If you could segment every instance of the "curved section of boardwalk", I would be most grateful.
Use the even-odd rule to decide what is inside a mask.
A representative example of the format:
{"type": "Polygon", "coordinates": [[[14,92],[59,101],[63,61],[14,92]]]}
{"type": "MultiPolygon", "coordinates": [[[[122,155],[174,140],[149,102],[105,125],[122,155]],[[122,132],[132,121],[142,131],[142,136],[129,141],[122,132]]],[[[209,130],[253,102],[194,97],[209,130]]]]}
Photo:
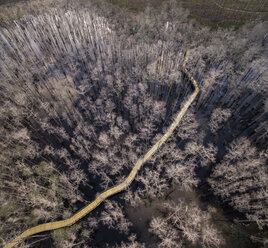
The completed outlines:
{"type": "Polygon", "coordinates": [[[34,234],[46,231],[53,230],[72,225],[79,220],[89,213],[99,205],[106,199],[111,196],[127,188],[131,184],[142,165],[151,158],[151,157],[166,141],[172,134],[174,130],[178,125],[184,115],[189,107],[192,103],[197,95],[199,91],[197,83],[185,67],[188,57],[188,52],[186,52],[186,57],[183,66],[183,70],[184,72],[190,80],[194,87],[194,91],[186,102],[183,107],[177,115],[175,119],[166,132],[154,146],[146,153],[144,157],[139,159],[134,166],[127,178],[120,184],[116,186],[109,189],[101,194],[91,203],[68,219],[39,225],[35,227],[30,228],[25,231],[11,242],[3,248],[10,248],[18,244],[21,240],[34,234]]]}

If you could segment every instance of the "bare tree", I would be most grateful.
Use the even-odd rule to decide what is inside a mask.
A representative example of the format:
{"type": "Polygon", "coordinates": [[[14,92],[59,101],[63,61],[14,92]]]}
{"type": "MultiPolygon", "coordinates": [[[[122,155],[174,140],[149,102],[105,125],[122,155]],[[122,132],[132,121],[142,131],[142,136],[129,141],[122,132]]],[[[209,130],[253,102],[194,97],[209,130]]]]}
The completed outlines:
{"type": "Polygon", "coordinates": [[[266,206],[267,192],[267,170],[266,166],[267,162],[267,154],[262,152],[260,153],[255,147],[251,145],[249,140],[245,138],[240,138],[239,140],[232,142],[222,162],[216,166],[209,180],[209,182],[212,187],[215,194],[220,196],[224,201],[228,203],[240,212],[245,213],[249,220],[256,221],[260,228],[267,225],[267,210],[266,206]]]}

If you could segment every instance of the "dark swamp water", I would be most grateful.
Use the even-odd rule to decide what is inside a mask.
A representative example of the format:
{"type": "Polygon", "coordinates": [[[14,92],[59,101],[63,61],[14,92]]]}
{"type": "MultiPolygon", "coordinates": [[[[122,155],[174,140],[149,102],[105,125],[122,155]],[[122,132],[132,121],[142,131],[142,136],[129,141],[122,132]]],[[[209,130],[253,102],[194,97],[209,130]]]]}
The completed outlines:
{"type": "MultiPolygon", "coordinates": [[[[194,202],[202,209],[206,209],[209,205],[217,209],[215,216],[215,222],[218,229],[224,237],[226,242],[224,247],[228,248],[243,247],[253,247],[251,248],[264,247],[257,243],[253,243],[249,236],[257,234],[257,227],[254,225],[244,225],[236,223],[232,220],[238,217],[242,217],[238,213],[227,207],[223,208],[214,204],[216,198],[204,196],[204,192],[208,191],[206,184],[200,191],[192,192],[182,191],[176,187],[168,192],[164,198],[151,201],[145,199],[139,207],[134,208],[126,205],[121,198],[121,194],[113,196],[109,199],[121,203],[124,207],[124,212],[133,225],[130,229],[130,231],[137,234],[137,240],[145,244],[145,247],[157,247],[157,238],[149,232],[149,224],[153,217],[161,216],[161,208],[164,203],[171,201],[175,203],[181,200],[187,203],[194,202]]],[[[127,242],[128,236],[121,234],[116,230],[112,230],[101,224],[100,223],[93,238],[88,245],[95,247],[113,247],[122,241],[127,242]]],[[[96,193],[99,193],[103,190],[98,186],[100,182],[99,178],[94,178],[88,173],[87,169],[88,161],[81,165],[85,168],[85,172],[92,183],[94,180],[94,189],[86,187],[80,189],[85,195],[87,201],[93,201],[96,193]]],[[[220,152],[216,155],[219,162],[226,153],[222,140],[232,140],[233,129],[228,126],[226,126],[216,140],[216,145],[220,152]]],[[[152,97],[161,98],[162,95],[167,96],[166,88],[151,86],[153,89],[160,88],[159,92],[152,93],[152,97]]],[[[201,184],[205,182],[210,169],[197,171],[201,184]]],[[[98,219],[104,210],[104,203],[90,214],[98,219]]],[[[39,247],[53,247],[52,239],[41,242],[39,247]]],[[[213,135],[208,133],[203,143],[210,143],[213,139],[213,135]]],[[[176,94],[172,94],[169,100],[171,106],[175,105],[176,94]]],[[[199,128],[202,129],[206,124],[200,113],[199,128]]],[[[84,203],[78,203],[77,207],[80,209],[84,207],[84,203]]],[[[139,187],[138,183],[134,182],[135,186],[131,186],[132,190],[139,187]]],[[[241,132],[241,129],[237,128],[236,133],[241,132]]],[[[190,245],[186,247],[200,247],[198,246],[190,245]]],[[[230,121],[230,125],[237,126],[230,121]]],[[[165,117],[169,119],[170,115],[165,117]]],[[[149,168],[153,170],[155,168],[149,168]]],[[[29,241],[33,241],[31,238],[29,241]]]]}
{"type": "MultiPolygon", "coordinates": [[[[157,247],[157,238],[148,231],[150,222],[153,217],[161,216],[162,208],[163,204],[171,201],[175,203],[182,199],[186,204],[193,202],[195,202],[203,211],[209,207],[213,207],[216,211],[213,215],[213,221],[215,225],[218,230],[223,236],[225,240],[224,248],[250,247],[255,248],[259,247],[263,247],[256,243],[254,243],[250,240],[250,236],[255,234],[258,228],[254,225],[248,225],[246,226],[235,222],[231,220],[228,212],[231,209],[226,209],[222,210],[219,206],[209,203],[203,199],[200,192],[188,191],[182,191],[177,188],[175,188],[168,193],[166,197],[161,199],[157,199],[152,201],[145,200],[141,205],[135,208],[131,207],[126,208],[127,215],[133,224],[133,229],[137,234],[138,240],[144,243],[146,247],[151,247],[149,248],[157,247]]],[[[202,247],[195,245],[188,244],[190,245],[186,247],[202,247]]]]}
{"type": "MultiPolygon", "coordinates": [[[[131,231],[137,234],[137,240],[144,243],[146,247],[156,247],[157,239],[148,231],[149,223],[153,217],[160,216],[161,214],[161,208],[163,204],[169,201],[177,202],[181,199],[187,203],[196,202],[201,209],[205,209],[211,205],[217,209],[215,221],[216,225],[223,235],[225,239],[226,243],[224,247],[228,247],[232,248],[237,247],[250,247],[254,248],[261,247],[260,245],[251,241],[249,237],[257,232],[257,227],[254,225],[243,226],[245,225],[235,223],[233,219],[239,215],[233,211],[234,210],[227,207],[223,208],[216,205],[214,199],[206,198],[201,191],[199,192],[186,192],[176,188],[169,191],[166,197],[152,201],[144,200],[142,204],[135,208],[124,205],[125,207],[125,212],[132,223],[131,231]]],[[[217,159],[219,162],[226,153],[224,141],[231,142],[234,134],[239,135],[243,129],[240,123],[241,118],[250,119],[253,117],[240,114],[240,116],[234,120],[229,120],[228,125],[230,126],[225,126],[221,132],[215,140],[216,145],[218,149],[217,159]]],[[[127,241],[127,237],[121,234],[115,230],[111,230],[104,226],[100,225],[94,236],[94,240],[88,245],[95,247],[111,247],[123,241],[127,241]]],[[[98,186],[100,181],[90,175],[86,169],[89,161],[84,161],[86,162],[80,166],[85,168],[85,172],[91,181],[94,181],[94,189],[85,187],[81,190],[87,198],[85,200],[92,201],[95,197],[95,193],[103,191],[98,186]]],[[[104,208],[103,203],[100,207],[93,211],[90,215],[99,217],[104,208]]],[[[208,132],[203,143],[207,144],[212,141],[213,137],[211,133],[208,132]]],[[[53,243],[49,240],[41,243],[39,247],[52,247],[53,243]]],[[[13,3],[20,2],[20,0],[0,0],[0,4],[13,3]]],[[[205,178],[209,171],[200,171],[199,174],[201,181],[205,178]]],[[[121,193],[110,198],[112,200],[123,203],[120,197],[121,193]]],[[[170,99],[170,105],[174,105],[173,101],[176,95],[175,94],[170,99]]],[[[206,120],[204,123],[200,125],[200,129],[207,125],[206,120]]],[[[78,204],[78,209],[84,208],[84,204],[78,204]]],[[[166,96],[167,89],[162,89],[164,95],[166,96]]],[[[170,116],[166,116],[167,122],[170,122],[170,116]]],[[[200,113],[200,122],[201,124],[203,115],[200,113]]],[[[246,136],[250,129],[242,135],[246,136]]],[[[162,95],[158,91],[156,95],[162,95]]],[[[205,187],[202,191],[208,191],[205,187]]],[[[188,246],[192,248],[197,246],[188,246]]],[[[153,86],[152,88],[158,88],[153,86]]],[[[199,116],[196,117],[198,120],[199,116]]]]}

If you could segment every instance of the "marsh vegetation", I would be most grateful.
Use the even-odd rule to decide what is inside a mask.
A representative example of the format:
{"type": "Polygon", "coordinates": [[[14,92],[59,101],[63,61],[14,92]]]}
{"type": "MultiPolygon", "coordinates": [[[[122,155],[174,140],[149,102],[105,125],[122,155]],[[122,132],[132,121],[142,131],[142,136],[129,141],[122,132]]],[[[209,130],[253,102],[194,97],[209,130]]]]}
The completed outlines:
{"type": "Polygon", "coordinates": [[[7,12],[1,11],[0,48],[0,245],[4,245],[26,229],[41,223],[67,218],[94,199],[98,194],[123,180],[136,162],[163,134],[192,91],[181,68],[185,57],[185,51],[189,50],[191,55],[186,67],[199,83],[200,93],[174,134],[142,169],[131,186],[125,191],[107,200],[97,209],[73,226],[32,237],[21,243],[21,247],[200,247],[230,247],[230,243],[254,247],[263,247],[267,244],[268,186],[267,158],[268,130],[267,72],[268,22],[249,23],[238,30],[212,30],[189,20],[187,12],[172,2],[165,3],[160,10],[151,8],[133,15],[126,14],[124,10],[108,9],[105,3],[89,3],[69,4],[59,1],[28,13],[19,13],[15,6],[31,5],[31,1],[14,6],[7,12]],[[130,211],[139,218],[145,215],[148,221],[139,226],[130,211]],[[225,232],[229,229],[241,234],[235,237],[225,232]],[[147,233],[145,239],[141,234],[141,230],[147,233]],[[146,211],[144,204],[153,211],[146,211]]]}

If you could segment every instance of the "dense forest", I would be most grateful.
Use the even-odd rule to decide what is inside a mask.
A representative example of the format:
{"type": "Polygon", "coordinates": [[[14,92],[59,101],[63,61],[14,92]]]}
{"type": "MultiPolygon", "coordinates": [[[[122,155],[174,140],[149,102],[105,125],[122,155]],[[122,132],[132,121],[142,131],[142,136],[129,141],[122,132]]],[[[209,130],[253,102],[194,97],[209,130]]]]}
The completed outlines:
{"type": "Polygon", "coordinates": [[[19,247],[180,247],[266,247],[268,243],[268,79],[268,21],[251,22],[238,29],[212,30],[188,18],[188,12],[176,5],[174,1],[164,3],[160,9],[148,8],[134,15],[101,1],[72,3],[47,1],[38,10],[29,2],[0,10],[0,230],[0,247],[4,246],[28,228],[52,221],[66,219],[95,199],[97,195],[124,180],[137,160],[163,135],[193,90],[182,68],[185,58],[185,52],[189,50],[189,59],[185,66],[198,83],[200,92],[172,136],[141,169],[134,181],[126,190],[108,199],[94,211],[72,226],[35,235],[20,242],[19,247]],[[21,6],[27,6],[24,14],[21,6]]]}

